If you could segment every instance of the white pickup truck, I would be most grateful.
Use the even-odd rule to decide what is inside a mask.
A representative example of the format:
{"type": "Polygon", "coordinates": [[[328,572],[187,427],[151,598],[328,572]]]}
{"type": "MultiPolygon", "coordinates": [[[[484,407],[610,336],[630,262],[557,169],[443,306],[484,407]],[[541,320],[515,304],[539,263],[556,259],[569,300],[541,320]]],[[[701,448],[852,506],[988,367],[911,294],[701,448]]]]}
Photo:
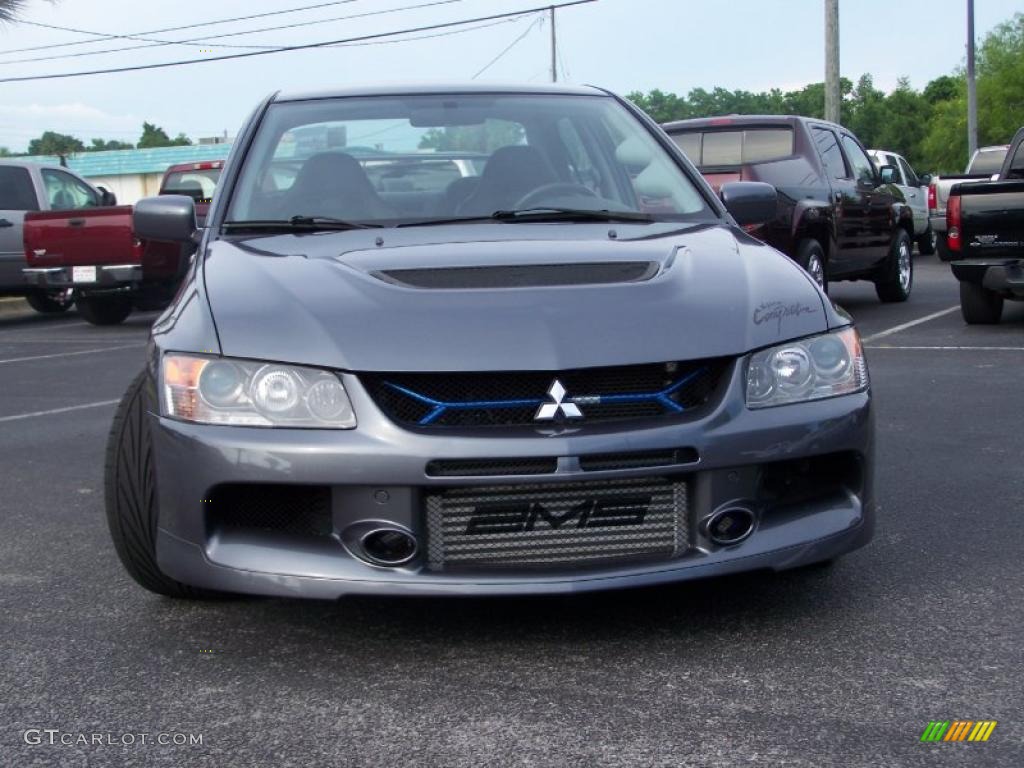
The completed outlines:
{"type": "Polygon", "coordinates": [[[114,195],[102,187],[97,188],[66,168],[12,160],[0,160],[0,295],[23,296],[34,309],[43,313],[58,313],[66,311],[74,302],[72,291],[67,288],[48,290],[27,283],[23,271],[26,265],[23,231],[25,215],[31,212],[60,210],[117,205],[114,195]]]}

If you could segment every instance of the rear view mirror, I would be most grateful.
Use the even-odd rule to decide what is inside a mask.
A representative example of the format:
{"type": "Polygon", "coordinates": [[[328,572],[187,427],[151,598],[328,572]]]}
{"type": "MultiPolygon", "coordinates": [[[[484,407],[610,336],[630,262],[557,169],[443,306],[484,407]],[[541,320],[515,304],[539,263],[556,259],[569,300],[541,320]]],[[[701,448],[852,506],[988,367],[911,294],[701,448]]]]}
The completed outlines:
{"type": "Polygon", "coordinates": [[[772,185],[761,182],[741,182],[723,183],[720,192],[720,197],[726,208],[740,226],[757,225],[764,224],[776,218],[777,204],[777,191],[772,185]]]}
{"type": "Polygon", "coordinates": [[[180,195],[161,195],[140,200],[135,205],[133,217],[133,227],[135,235],[140,239],[175,242],[189,242],[197,228],[194,203],[191,197],[180,195]]]}
{"type": "Polygon", "coordinates": [[[891,165],[882,165],[879,169],[880,178],[882,184],[889,184],[896,183],[897,179],[897,170],[895,166],[891,165]]]}
{"type": "Polygon", "coordinates": [[[925,173],[919,177],[919,182],[921,186],[929,186],[932,182],[933,178],[931,174],[925,173]]]}
{"type": "Polygon", "coordinates": [[[105,187],[99,186],[97,188],[100,193],[100,206],[116,206],[117,204],[116,196],[105,187]]]}

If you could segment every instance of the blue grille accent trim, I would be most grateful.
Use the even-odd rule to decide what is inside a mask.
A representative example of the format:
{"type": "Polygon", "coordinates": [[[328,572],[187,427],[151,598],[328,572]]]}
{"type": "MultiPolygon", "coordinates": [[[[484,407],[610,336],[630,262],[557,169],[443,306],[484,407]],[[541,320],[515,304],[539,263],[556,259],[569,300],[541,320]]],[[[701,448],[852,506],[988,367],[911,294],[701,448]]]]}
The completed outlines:
{"type": "MultiPolygon", "coordinates": [[[[527,407],[538,407],[547,401],[546,397],[537,398],[483,401],[443,401],[435,399],[391,382],[385,382],[386,386],[433,409],[417,423],[422,426],[426,426],[434,422],[449,410],[475,410],[508,409],[527,407]]],[[[707,369],[703,367],[688,374],[664,389],[654,392],[611,395],[569,397],[566,401],[581,406],[589,404],[616,403],[630,404],[648,402],[656,402],[671,412],[681,413],[687,410],[670,398],[673,394],[707,369]]]]}

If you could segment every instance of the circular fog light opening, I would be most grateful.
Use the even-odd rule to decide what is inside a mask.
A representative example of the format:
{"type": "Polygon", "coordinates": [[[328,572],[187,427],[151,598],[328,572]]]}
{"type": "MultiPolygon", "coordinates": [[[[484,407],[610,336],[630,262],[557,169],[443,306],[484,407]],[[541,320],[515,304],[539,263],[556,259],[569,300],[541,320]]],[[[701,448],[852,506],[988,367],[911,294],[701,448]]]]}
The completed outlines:
{"type": "Polygon", "coordinates": [[[708,520],[706,526],[707,534],[714,543],[721,545],[730,545],[738,543],[746,538],[753,532],[755,521],[754,513],[750,510],[742,507],[732,507],[715,512],[708,520]]]}
{"type": "Polygon", "coordinates": [[[396,529],[376,529],[364,535],[360,542],[361,547],[368,559],[377,564],[387,566],[396,566],[404,564],[410,561],[415,557],[418,548],[415,538],[410,534],[404,531],[396,529]]]}

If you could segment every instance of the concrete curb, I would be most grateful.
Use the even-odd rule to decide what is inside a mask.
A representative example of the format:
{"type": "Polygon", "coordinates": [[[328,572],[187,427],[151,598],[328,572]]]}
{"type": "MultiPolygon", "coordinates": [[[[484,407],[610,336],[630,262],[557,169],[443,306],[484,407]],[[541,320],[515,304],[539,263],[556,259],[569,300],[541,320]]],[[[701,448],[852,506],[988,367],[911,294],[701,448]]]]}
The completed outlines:
{"type": "Polygon", "coordinates": [[[12,297],[10,298],[0,298],[0,315],[22,314],[29,313],[33,311],[23,298],[12,297]]]}

